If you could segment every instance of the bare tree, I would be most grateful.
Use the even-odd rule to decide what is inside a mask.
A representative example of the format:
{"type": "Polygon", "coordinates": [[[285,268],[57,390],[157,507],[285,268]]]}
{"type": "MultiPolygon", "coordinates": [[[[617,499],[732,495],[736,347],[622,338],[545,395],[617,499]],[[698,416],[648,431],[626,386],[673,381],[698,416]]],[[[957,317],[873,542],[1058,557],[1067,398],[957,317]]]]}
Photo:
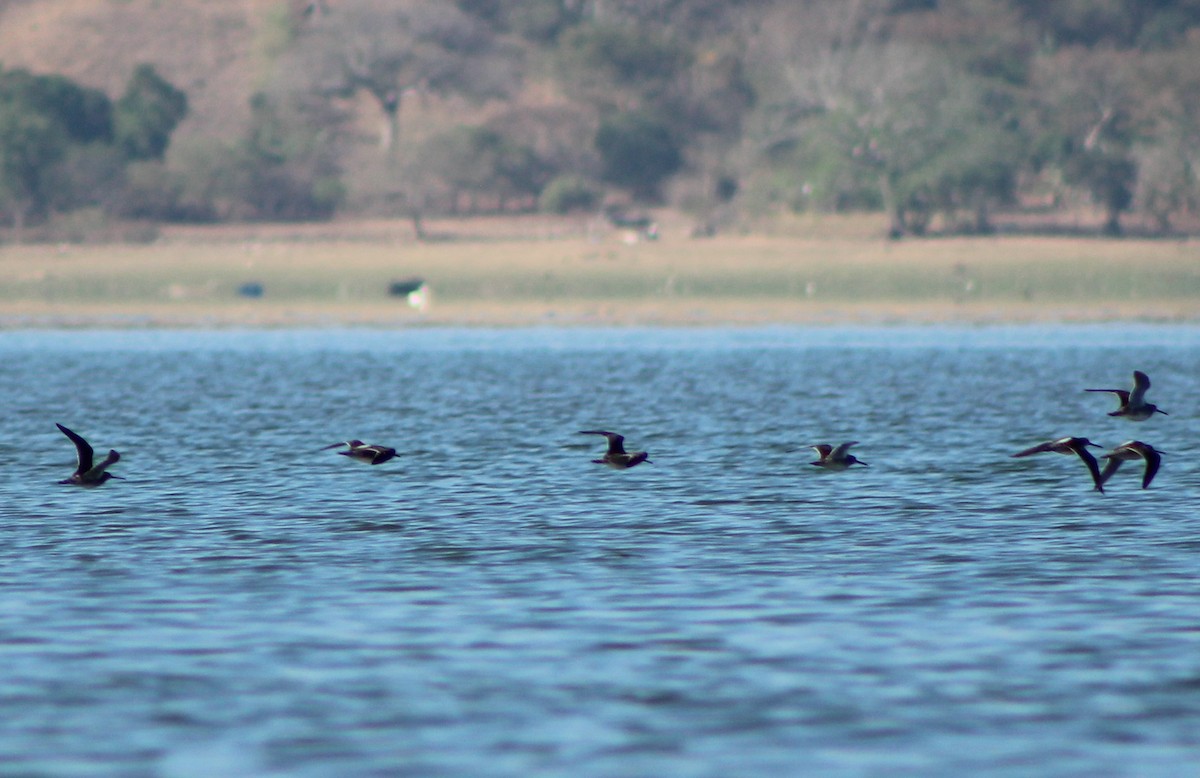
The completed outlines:
{"type": "Polygon", "coordinates": [[[1135,71],[1135,55],[1131,52],[1102,47],[1091,49],[1068,47],[1035,61],[1032,80],[1039,107],[1038,115],[1043,135],[1060,138],[1058,163],[1069,183],[1088,190],[1095,201],[1105,209],[1104,231],[1109,234],[1120,234],[1120,214],[1131,205],[1137,178],[1137,164],[1131,152],[1134,142],[1143,129],[1139,114],[1140,90],[1135,71]]]}
{"type": "Polygon", "coordinates": [[[401,0],[384,3],[367,0],[345,0],[314,16],[300,31],[295,44],[295,66],[300,68],[312,89],[322,94],[348,96],[361,91],[371,96],[380,109],[383,121],[379,145],[390,154],[396,149],[400,130],[400,113],[405,96],[415,93],[458,93],[476,97],[500,96],[511,89],[516,79],[516,59],[482,20],[464,13],[452,3],[441,0],[401,0]]]}

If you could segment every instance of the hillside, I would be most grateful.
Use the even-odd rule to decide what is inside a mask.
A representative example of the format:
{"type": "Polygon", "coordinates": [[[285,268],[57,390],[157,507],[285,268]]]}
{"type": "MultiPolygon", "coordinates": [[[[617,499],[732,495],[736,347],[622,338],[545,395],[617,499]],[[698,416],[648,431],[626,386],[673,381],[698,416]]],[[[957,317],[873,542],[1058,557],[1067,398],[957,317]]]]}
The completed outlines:
{"type": "Polygon", "coordinates": [[[61,74],[114,95],[119,94],[136,64],[150,62],[169,80],[187,93],[192,110],[177,135],[232,137],[244,126],[248,113],[248,102],[261,72],[260,46],[272,12],[284,7],[280,0],[205,0],[201,2],[167,2],[163,0],[9,0],[0,4],[0,63],[9,68],[23,67],[36,72],[61,74]]]}
{"type": "Polygon", "coordinates": [[[595,212],[618,203],[678,208],[693,217],[698,233],[732,231],[789,212],[883,212],[892,237],[990,233],[1036,219],[1051,231],[1077,231],[1076,214],[1097,213],[1082,229],[1114,236],[1132,231],[1171,235],[1194,233],[1200,212],[1200,70],[1200,6],[1190,0],[1047,4],[1024,0],[868,0],[852,3],[833,0],[344,0],[307,3],[302,0],[0,0],[0,66],[65,76],[124,102],[123,140],[114,129],[80,141],[53,79],[15,74],[0,109],[0,224],[46,226],[45,239],[61,239],[54,220],[82,209],[86,218],[152,222],[306,221],[336,216],[413,218],[486,214],[595,212]],[[140,97],[125,99],[132,72],[146,62],[159,90],[186,93],[186,119],[181,95],[168,128],[140,97]],[[158,144],[133,143],[130,128],[162,135],[158,144]],[[60,132],[26,131],[35,122],[49,122],[60,132]]]}

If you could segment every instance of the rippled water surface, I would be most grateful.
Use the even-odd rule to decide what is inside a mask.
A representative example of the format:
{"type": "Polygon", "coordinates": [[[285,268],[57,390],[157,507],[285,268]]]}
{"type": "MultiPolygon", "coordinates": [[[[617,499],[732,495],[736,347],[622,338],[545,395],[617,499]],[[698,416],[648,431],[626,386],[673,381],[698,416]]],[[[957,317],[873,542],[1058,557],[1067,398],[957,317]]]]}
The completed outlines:
{"type": "Polygon", "coordinates": [[[1091,326],[1054,328],[0,332],[0,455],[0,776],[372,776],[1187,775],[1200,763],[1200,427],[1197,412],[1200,328],[1091,326]],[[1140,490],[1141,463],[1128,463],[1098,495],[1078,459],[1051,454],[1012,460],[1009,453],[1060,435],[1085,435],[1110,447],[1135,436],[1169,452],[1151,489],[1140,490]],[[116,480],[95,491],[57,485],[75,462],[56,420],[122,455],[116,480]],[[1170,413],[1141,424],[1108,418],[1114,398],[1081,390],[1126,386],[1135,367],[1155,380],[1149,396],[1170,413]],[[604,443],[578,429],[620,430],[655,463],[619,473],[590,463],[604,443]],[[868,467],[830,474],[809,466],[809,443],[855,440],[868,467]],[[400,458],[372,468],[320,448],[351,436],[398,447],[400,458]]]}

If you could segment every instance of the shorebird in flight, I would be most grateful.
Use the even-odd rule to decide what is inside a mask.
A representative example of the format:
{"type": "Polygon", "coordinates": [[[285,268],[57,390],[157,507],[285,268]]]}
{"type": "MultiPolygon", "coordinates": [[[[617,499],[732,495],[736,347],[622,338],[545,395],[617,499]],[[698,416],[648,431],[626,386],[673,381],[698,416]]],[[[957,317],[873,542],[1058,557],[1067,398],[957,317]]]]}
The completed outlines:
{"type": "Polygon", "coordinates": [[[618,433],[600,430],[579,431],[579,434],[603,435],[607,440],[608,446],[606,453],[599,459],[592,460],[593,463],[603,464],[616,469],[629,469],[643,462],[654,464],[648,457],[648,453],[644,451],[627,453],[624,447],[624,437],[618,433]]]}
{"type": "Polygon", "coordinates": [[[124,480],[120,477],[107,472],[107,468],[120,460],[120,454],[115,450],[110,450],[104,460],[98,463],[94,463],[94,452],[92,447],[84,438],[61,424],[56,423],[57,428],[74,443],[77,451],[77,467],[75,471],[69,478],[59,481],[60,484],[67,484],[88,487],[96,487],[113,478],[124,480]]]}
{"type": "Polygon", "coordinates": [[[378,445],[368,445],[357,439],[324,446],[321,450],[327,450],[346,446],[346,450],[339,451],[338,454],[349,457],[357,461],[373,465],[377,465],[393,459],[396,455],[395,449],[378,445]]]}
{"type": "Polygon", "coordinates": [[[1087,467],[1092,477],[1096,490],[1103,493],[1103,483],[1095,457],[1088,451],[1088,447],[1102,447],[1086,438],[1074,437],[1065,437],[1042,443],[1012,455],[1012,457],[1024,457],[1038,453],[1051,452],[1068,455],[1077,455],[1087,467]]]}
{"type": "Polygon", "coordinates": [[[1101,483],[1106,482],[1119,468],[1124,461],[1142,459],[1146,462],[1142,482],[1142,489],[1147,489],[1160,468],[1162,452],[1158,451],[1152,446],[1140,441],[1132,440],[1124,442],[1102,457],[1108,460],[1100,476],[1101,483]]]}
{"type": "Polygon", "coordinates": [[[1134,386],[1131,392],[1121,389],[1087,389],[1088,392],[1100,392],[1116,394],[1121,404],[1116,411],[1110,412],[1108,416],[1121,417],[1134,421],[1142,421],[1148,419],[1155,413],[1167,414],[1154,404],[1146,402],[1144,396],[1146,392],[1152,385],[1148,375],[1140,371],[1133,371],[1134,386]]]}
{"type": "Polygon", "coordinates": [[[808,464],[834,471],[843,471],[855,464],[866,466],[868,464],[848,453],[850,448],[858,443],[857,441],[849,441],[834,447],[829,444],[818,444],[809,446],[818,453],[819,459],[808,464]]]}

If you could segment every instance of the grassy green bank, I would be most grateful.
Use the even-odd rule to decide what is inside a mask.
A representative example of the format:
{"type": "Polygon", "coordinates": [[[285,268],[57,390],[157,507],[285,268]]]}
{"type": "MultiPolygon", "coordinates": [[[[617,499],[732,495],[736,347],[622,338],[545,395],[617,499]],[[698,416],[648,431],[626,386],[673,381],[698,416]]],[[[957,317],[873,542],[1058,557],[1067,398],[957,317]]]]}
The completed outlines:
{"type": "Polygon", "coordinates": [[[654,323],[672,324],[870,321],[1183,320],[1200,319],[1200,242],[1033,237],[958,238],[888,242],[867,235],[683,237],[628,243],[617,233],[541,237],[461,238],[425,243],[382,237],[296,236],[205,239],[195,234],[138,245],[0,247],[0,325],[14,326],[310,324],[335,323],[393,324],[654,323]],[[427,280],[432,293],[430,306],[422,312],[387,294],[390,282],[415,275],[427,280]],[[261,299],[239,297],[236,290],[249,281],[264,285],[261,299]]]}

